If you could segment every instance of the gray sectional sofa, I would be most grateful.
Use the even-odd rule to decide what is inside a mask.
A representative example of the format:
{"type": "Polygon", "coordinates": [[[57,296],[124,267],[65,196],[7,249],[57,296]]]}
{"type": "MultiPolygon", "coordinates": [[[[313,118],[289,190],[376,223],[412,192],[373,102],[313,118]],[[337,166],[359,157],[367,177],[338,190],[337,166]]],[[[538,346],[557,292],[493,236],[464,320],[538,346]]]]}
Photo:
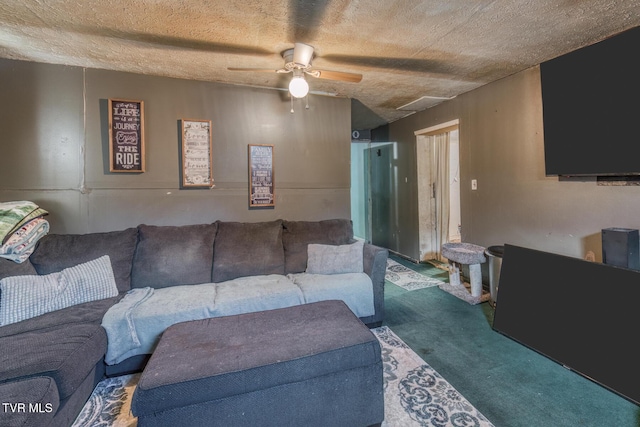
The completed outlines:
{"type": "Polygon", "coordinates": [[[28,261],[20,264],[0,258],[0,279],[12,280],[24,276],[49,277],[108,254],[113,273],[114,296],[76,304],[0,327],[0,395],[4,404],[0,411],[0,426],[70,426],[98,382],[103,378],[143,370],[163,328],[180,321],[266,310],[324,300],[341,299],[371,328],[380,325],[384,315],[384,279],[388,250],[354,240],[351,221],[341,218],[321,221],[295,221],[281,220],[251,223],[217,221],[210,224],[171,226],[144,225],[119,231],[78,235],[48,235],[42,238],[28,261]],[[361,265],[353,266],[353,251],[362,251],[361,265]]]}

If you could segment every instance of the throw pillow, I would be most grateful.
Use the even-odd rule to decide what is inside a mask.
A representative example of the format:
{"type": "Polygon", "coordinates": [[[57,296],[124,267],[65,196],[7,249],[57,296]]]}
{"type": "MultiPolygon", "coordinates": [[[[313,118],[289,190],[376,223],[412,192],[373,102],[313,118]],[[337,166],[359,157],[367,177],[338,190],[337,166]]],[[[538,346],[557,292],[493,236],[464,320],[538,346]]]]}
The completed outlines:
{"type": "Polygon", "coordinates": [[[353,227],[351,219],[328,219],[330,220],[312,221],[291,221],[287,220],[283,221],[283,233],[282,238],[284,250],[285,262],[285,273],[300,273],[306,271],[308,255],[307,250],[309,244],[341,245],[353,243],[353,227]]]}
{"type": "Polygon", "coordinates": [[[352,244],[340,245],[308,244],[308,250],[307,273],[316,274],[330,274],[359,273],[363,273],[363,255],[364,241],[360,240],[352,244]]]}
{"type": "Polygon", "coordinates": [[[0,326],[7,325],[71,306],[91,301],[113,297],[119,295],[109,257],[105,255],[94,260],[65,269],[59,272],[46,275],[31,275],[6,277],[0,281],[0,326]]]}

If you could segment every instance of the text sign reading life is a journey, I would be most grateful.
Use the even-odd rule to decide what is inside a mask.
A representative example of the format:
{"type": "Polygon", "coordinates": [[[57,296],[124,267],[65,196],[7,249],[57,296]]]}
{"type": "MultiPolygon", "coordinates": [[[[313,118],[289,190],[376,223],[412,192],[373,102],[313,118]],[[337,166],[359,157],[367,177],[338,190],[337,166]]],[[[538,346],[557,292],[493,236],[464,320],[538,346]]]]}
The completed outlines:
{"type": "Polygon", "coordinates": [[[275,206],[274,183],[273,158],[273,145],[249,145],[249,203],[250,207],[256,207],[275,206]]]}
{"type": "Polygon", "coordinates": [[[145,168],[144,141],[144,106],[143,101],[137,101],[113,99],[109,99],[109,140],[110,172],[144,172],[145,168]]]}

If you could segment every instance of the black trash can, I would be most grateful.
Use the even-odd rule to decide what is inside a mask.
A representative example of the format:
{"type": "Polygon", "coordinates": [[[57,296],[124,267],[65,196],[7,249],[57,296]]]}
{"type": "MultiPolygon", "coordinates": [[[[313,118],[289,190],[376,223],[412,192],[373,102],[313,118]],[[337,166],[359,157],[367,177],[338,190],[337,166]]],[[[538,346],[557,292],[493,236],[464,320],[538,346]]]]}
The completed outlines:
{"type": "Polygon", "coordinates": [[[489,246],[485,251],[485,255],[488,260],[490,287],[490,301],[491,305],[495,306],[497,302],[497,294],[501,268],[504,251],[504,246],[500,245],[496,245],[494,246],[489,246]]]}

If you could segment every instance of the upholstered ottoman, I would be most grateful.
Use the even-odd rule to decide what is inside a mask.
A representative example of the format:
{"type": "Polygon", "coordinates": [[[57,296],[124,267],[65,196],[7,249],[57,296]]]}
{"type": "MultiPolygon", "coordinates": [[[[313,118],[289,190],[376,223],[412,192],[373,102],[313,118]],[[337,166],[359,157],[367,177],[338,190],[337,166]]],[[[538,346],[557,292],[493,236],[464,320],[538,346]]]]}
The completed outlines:
{"type": "Polygon", "coordinates": [[[373,334],[342,301],[321,301],[287,308],[185,322],[173,325],[165,331],[141,376],[133,397],[132,412],[138,419],[138,426],[279,426],[365,426],[381,424],[384,418],[383,375],[380,345],[373,334]]]}

